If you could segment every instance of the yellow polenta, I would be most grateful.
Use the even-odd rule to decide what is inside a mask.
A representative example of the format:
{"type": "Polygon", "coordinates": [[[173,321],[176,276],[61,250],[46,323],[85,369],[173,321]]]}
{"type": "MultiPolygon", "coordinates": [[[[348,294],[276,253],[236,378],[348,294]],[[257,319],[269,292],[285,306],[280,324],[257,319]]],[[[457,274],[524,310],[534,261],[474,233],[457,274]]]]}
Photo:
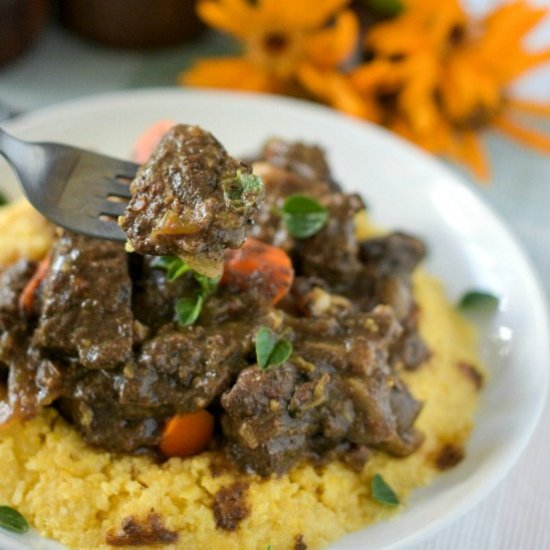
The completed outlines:
{"type": "MultiPolygon", "coordinates": [[[[14,506],[44,535],[57,540],[72,548],[93,549],[113,548],[105,543],[108,530],[118,531],[123,519],[129,516],[146,517],[152,510],[162,516],[165,527],[179,533],[179,542],[161,548],[193,550],[267,549],[270,544],[274,550],[294,548],[297,535],[301,535],[308,548],[319,548],[349,532],[386,517],[394,511],[370,499],[370,478],[380,472],[404,502],[411,489],[428,483],[439,472],[434,465],[434,457],[444,444],[451,442],[462,445],[470,434],[477,397],[475,386],[457,366],[461,361],[479,366],[472,329],[447,302],[438,282],[421,272],[414,277],[416,295],[421,307],[421,331],[433,352],[431,360],[415,372],[403,372],[402,376],[415,396],[426,403],[416,425],[425,433],[426,440],[420,449],[403,460],[376,452],[360,474],[335,461],[322,469],[307,465],[297,467],[286,476],[265,480],[251,478],[247,501],[251,512],[233,533],[216,528],[212,510],[215,492],[235,481],[237,474],[226,472],[214,476],[210,464],[214,453],[205,453],[190,459],[172,459],[160,465],[144,457],[118,456],[88,447],[74,430],[52,410],[47,410],[35,419],[0,431],[0,503],[14,506]]],[[[0,265],[14,261],[18,255],[37,257],[46,253],[52,233],[26,203],[20,203],[0,210],[0,265]]],[[[363,220],[358,228],[364,237],[370,230],[363,220]]]]}

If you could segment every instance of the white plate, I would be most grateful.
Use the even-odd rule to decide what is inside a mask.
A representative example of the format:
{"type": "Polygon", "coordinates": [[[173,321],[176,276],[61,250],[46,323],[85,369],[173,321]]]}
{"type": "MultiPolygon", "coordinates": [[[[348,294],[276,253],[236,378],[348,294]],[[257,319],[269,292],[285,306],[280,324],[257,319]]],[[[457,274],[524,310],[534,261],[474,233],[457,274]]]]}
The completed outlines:
{"type": "MultiPolygon", "coordinates": [[[[465,289],[490,288],[502,298],[498,313],[482,333],[482,356],[490,370],[491,380],[484,392],[475,430],[468,448],[467,458],[451,472],[440,476],[433,485],[415,492],[406,510],[395,519],[375,525],[340,540],[331,547],[335,550],[364,548],[375,549],[401,548],[415,543],[455,520],[482,499],[501,480],[517,459],[529,440],[543,406],[548,382],[547,368],[549,363],[548,321],[542,292],[528,260],[508,231],[491,210],[441,164],[417,149],[380,129],[345,117],[316,105],[276,97],[171,89],[117,93],[96,97],[42,110],[5,125],[6,129],[23,138],[64,142],[93,149],[116,156],[127,157],[135,137],[152,122],[164,118],[201,125],[212,131],[233,154],[247,154],[255,151],[265,138],[273,135],[319,143],[328,151],[330,163],[338,180],[348,189],[360,191],[367,198],[374,220],[385,226],[408,230],[425,239],[429,247],[428,269],[445,281],[450,300],[456,300],[465,289]]],[[[21,538],[0,533],[0,547],[4,549],[41,548],[61,548],[32,534],[21,538]]],[[[12,197],[18,193],[16,181],[4,162],[0,166],[0,182],[12,197]]]]}

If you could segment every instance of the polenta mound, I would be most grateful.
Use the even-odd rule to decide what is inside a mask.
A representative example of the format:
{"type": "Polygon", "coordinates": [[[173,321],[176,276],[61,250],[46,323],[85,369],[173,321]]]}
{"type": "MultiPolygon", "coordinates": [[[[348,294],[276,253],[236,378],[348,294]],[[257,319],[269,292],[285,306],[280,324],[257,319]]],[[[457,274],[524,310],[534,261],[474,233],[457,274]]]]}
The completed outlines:
{"type": "MultiPolygon", "coordinates": [[[[446,300],[440,284],[421,271],[414,276],[415,294],[420,306],[420,330],[432,352],[430,359],[417,370],[399,372],[414,396],[425,403],[416,425],[426,437],[418,451],[405,458],[394,458],[375,450],[361,472],[354,471],[338,460],[321,467],[304,464],[294,468],[286,475],[264,479],[244,475],[230,468],[216,468],[221,456],[212,451],[187,459],[173,458],[160,464],[145,456],[116,455],[92,448],[83,442],[79,434],[52,409],[46,409],[32,420],[19,424],[12,424],[0,432],[0,503],[17,508],[42,535],[53,538],[71,548],[88,549],[114,548],[106,543],[128,518],[144,521],[153,514],[159,517],[166,531],[177,533],[177,542],[160,546],[167,549],[267,549],[269,544],[275,550],[294,548],[300,540],[309,548],[321,548],[349,532],[386,518],[399,510],[375,502],[370,493],[370,479],[378,472],[396,492],[403,506],[410,491],[428,483],[441,471],[436,465],[437,458],[447,445],[462,450],[471,431],[478,394],[475,384],[459,367],[460,363],[479,366],[473,330],[446,300]],[[214,513],[217,493],[236,484],[243,483],[245,502],[249,512],[232,531],[217,528],[214,513]]],[[[0,250],[0,265],[10,264],[19,256],[31,255],[35,260],[47,252],[51,232],[44,223],[37,223],[32,209],[23,202],[0,210],[0,228],[3,244],[18,240],[17,251],[7,247],[0,250]],[[9,221],[14,211],[18,213],[17,231],[9,221]]]]}

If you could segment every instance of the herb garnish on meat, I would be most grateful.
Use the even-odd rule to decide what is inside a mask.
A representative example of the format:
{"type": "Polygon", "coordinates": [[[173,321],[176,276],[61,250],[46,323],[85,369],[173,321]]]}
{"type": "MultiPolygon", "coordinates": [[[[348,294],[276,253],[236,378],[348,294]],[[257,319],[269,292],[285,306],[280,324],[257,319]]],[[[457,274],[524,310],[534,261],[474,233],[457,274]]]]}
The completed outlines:
{"type": "Polygon", "coordinates": [[[251,169],[248,164],[232,158],[218,141],[208,132],[196,126],[179,124],[173,127],[166,133],[149,159],[139,170],[130,187],[132,196],[124,215],[118,219],[128,238],[130,249],[142,254],[179,256],[194,270],[209,277],[221,275],[224,250],[239,248],[245,241],[250,224],[263,199],[263,186],[260,178],[251,174],[251,169]]]}
{"type": "Polygon", "coordinates": [[[308,238],[319,232],[327,222],[328,218],[328,210],[316,200],[306,195],[294,194],[286,198],[281,212],[288,232],[292,236],[301,239],[308,238]]]}
{"type": "Polygon", "coordinates": [[[199,317],[206,298],[214,292],[220,280],[220,277],[208,277],[192,270],[190,266],[182,259],[174,256],[163,256],[155,259],[152,263],[154,267],[165,270],[167,274],[168,281],[172,282],[181,277],[191,270],[196,281],[200,285],[200,289],[193,297],[183,297],[178,299],[175,304],[176,320],[183,326],[193,325],[199,317]]]}
{"type": "Polygon", "coordinates": [[[244,210],[253,206],[261,199],[263,192],[263,185],[260,177],[252,174],[244,174],[239,170],[234,178],[227,179],[222,184],[224,193],[224,197],[227,205],[237,210],[244,210]]]}
{"type": "Polygon", "coordinates": [[[262,370],[266,370],[271,366],[278,366],[282,364],[291,356],[293,349],[292,343],[286,339],[280,338],[278,334],[263,325],[256,333],[256,355],[258,364],[262,370]]]}

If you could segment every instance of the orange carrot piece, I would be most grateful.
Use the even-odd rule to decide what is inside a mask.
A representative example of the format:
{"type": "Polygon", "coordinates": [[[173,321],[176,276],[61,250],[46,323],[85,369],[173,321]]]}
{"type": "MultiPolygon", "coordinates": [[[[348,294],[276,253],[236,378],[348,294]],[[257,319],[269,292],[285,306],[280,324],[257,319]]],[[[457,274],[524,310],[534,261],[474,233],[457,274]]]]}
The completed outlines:
{"type": "Polygon", "coordinates": [[[234,250],[228,250],[225,257],[224,270],[221,283],[244,289],[256,286],[263,292],[271,297],[272,304],[276,304],[289,292],[294,276],[294,272],[291,260],[284,250],[249,237],[241,248],[234,250]]]}
{"type": "Polygon", "coordinates": [[[195,412],[176,415],[169,419],[164,428],[160,445],[160,449],[163,454],[169,457],[185,457],[197,454],[205,450],[212,437],[214,426],[214,417],[207,411],[202,409],[195,412]]]}
{"type": "Polygon", "coordinates": [[[158,121],[142,133],[137,139],[134,145],[132,157],[135,162],[142,164],[146,162],[166,132],[177,123],[171,120],[164,119],[158,121]]]}
{"type": "Polygon", "coordinates": [[[34,302],[36,290],[44,278],[50,266],[50,256],[48,255],[40,262],[35,272],[24,288],[19,298],[19,309],[25,313],[29,313],[32,309],[34,302]]]}

